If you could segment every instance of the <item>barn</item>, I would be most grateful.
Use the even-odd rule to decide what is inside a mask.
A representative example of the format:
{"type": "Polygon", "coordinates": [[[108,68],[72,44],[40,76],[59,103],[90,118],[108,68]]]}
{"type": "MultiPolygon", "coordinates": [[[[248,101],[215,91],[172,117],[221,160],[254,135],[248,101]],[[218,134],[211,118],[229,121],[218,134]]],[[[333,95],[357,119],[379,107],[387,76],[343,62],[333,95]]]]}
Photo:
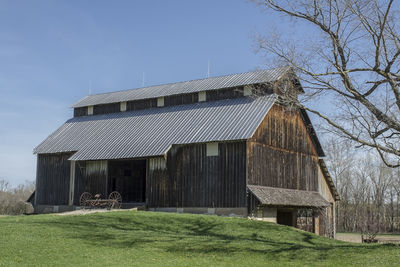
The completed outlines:
{"type": "Polygon", "coordinates": [[[142,206],[145,210],[213,214],[231,216],[248,216],[258,220],[272,221],[328,236],[335,236],[335,203],[339,197],[323,160],[324,153],[307,113],[303,110],[290,108],[278,101],[283,92],[283,84],[297,95],[302,92],[301,85],[291,69],[285,67],[154,86],[87,96],[72,106],[74,115],[33,150],[37,157],[36,190],[32,199],[36,212],[41,213],[71,210],[79,208],[79,199],[84,191],[105,196],[116,190],[122,195],[123,208],[142,206]]]}

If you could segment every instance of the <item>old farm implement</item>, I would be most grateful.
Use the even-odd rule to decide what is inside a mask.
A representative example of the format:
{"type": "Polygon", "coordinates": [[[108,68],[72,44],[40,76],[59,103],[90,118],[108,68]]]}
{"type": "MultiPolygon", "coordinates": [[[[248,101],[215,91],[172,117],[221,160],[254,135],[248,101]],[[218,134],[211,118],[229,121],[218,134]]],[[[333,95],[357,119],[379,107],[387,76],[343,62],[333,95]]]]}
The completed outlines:
{"type": "Polygon", "coordinates": [[[108,199],[103,199],[101,198],[101,194],[96,194],[93,199],[93,197],[91,193],[87,192],[85,192],[81,195],[80,200],[80,206],[84,207],[85,208],[110,208],[108,209],[116,208],[120,208],[121,206],[122,198],[120,193],[116,191],[112,191],[109,196],[108,199]]]}

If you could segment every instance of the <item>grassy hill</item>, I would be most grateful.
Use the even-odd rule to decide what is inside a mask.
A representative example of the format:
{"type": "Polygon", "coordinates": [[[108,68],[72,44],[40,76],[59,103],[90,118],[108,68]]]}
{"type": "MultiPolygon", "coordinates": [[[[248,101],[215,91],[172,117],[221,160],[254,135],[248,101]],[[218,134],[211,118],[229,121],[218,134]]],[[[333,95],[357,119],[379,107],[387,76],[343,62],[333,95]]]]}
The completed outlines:
{"type": "Polygon", "coordinates": [[[48,215],[0,217],[0,266],[55,265],[107,266],[111,265],[128,266],[258,266],[302,266],[306,265],[321,266],[392,266],[397,265],[400,254],[400,247],[393,245],[366,245],[349,243],[325,238],[284,226],[238,218],[230,218],[213,216],[148,212],[123,211],[85,215],[69,216],[48,215]]]}

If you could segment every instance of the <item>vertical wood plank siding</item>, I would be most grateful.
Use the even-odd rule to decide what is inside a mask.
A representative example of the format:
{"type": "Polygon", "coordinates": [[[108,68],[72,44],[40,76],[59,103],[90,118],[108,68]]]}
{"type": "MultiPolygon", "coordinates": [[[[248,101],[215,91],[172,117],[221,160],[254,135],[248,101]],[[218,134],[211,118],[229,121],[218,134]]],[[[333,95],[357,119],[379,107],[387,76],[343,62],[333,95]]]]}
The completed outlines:
{"type": "Polygon", "coordinates": [[[60,154],[39,154],[37,158],[36,196],[36,205],[68,205],[69,195],[70,171],[70,161],[67,159],[73,154],[69,153],[64,153],[60,154]]]}
{"type": "Polygon", "coordinates": [[[85,175],[86,163],[85,161],[77,161],[75,165],[75,181],[74,186],[75,184],[74,195],[74,205],[79,205],[79,200],[82,193],[85,192],[85,188],[84,179],[85,175]]]}
{"type": "Polygon", "coordinates": [[[77,108],[74,108],[74,117],[84,116],[88,115],[88,107],[81,107],[77,108]]]}
{"type": "Polygon", "coordinates": [[[93,115],[106,114],[120,112],[120,103],[118,102],[119,103],[104,104],[98,105],[94,105],[93,110],[93,115]]]}
{"type": "Polygon", "coordinates": [[[157,107],[157,99],[155,98],[151,99],[147,99],[130,101],[127,102],[127,111],[131,111],[145,109],[157,107]]]}
{"type": "Polygon", "coordinates": [[[102,197],[107,198],[107,182],[108,166],[108,162],[106,161],[87,161],[86,164],[84,184],[85,186],[85,191],[92,193],[93,195],[98,193],[102,194],[102,197]]]}
{"type": "Polygon", "coordinates": [[[170,106],[186,104],[190,104],[198,102],[198,93],[193,93],[191,94],[184,94],[178,95],[166,96],[164,99],[164,106],[170,106]]]}
{"type": "Polygon", "coordinates": [[[79,198],[83,192],[90,192],[93,196],[98,193],[102,194],[102,198],[108,198],[107,192],[108,162],[106,161],[80,161],[76,163],[75,172],[75,185],[74,204],[79,206],[79,198]]]}
{"type": "Polygon", "coordinates": [[[257,130],[252,138],[247,141],[248,157],[248,184],[313,191],[318,191],[318,160],[317,153],[314,147],[304,124],[299,113],[294,111],[288,111],[283,107],[278,105],[274,105],[257,130]]]}
{"type": "Polygon", "coordinates": [[[236,88],[231,88],[215,90],[211,90],[206,92],[206,101],[216,101],[224,99],[230,99],[234,98],[243,97],[243,87],[234,87],[236,88]]]}
{"type": "Polygon", "coordinates": [[[156,165],[156,161],[150,160],[149,169],[147,192],[149,207],[246,207],[246,142],[232,142],[228,143],[219,143],[219,156],[206,156],[206,144],[196,144],[181,146],[172,149],[168,154],[166,165],[167,169],[152,167],[156,165]]]}

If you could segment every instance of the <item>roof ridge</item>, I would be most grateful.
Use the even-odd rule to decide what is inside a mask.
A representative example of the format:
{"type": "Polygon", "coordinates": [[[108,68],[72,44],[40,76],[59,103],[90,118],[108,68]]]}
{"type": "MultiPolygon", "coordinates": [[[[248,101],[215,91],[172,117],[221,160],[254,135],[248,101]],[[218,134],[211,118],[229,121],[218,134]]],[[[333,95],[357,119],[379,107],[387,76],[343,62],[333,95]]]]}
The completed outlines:
{"type": "Polygon", "coordinates": [[[282,67],[277,67],[269,69],[264,69],[252,71],[243,72],[227,74],[225,75],[221,75],[205,78],[195,79],[176,82],[163,83],[149,86],[126,89],[124,89],[115,91],[100,93],[87,95],[84,97],[101,95],[108,94],[122,92],[126,91],[144,89],[160,86],[165,85],[177,84],[189,82],[205,80],[217,78],[230,76],[235,75],[253,73],[259,72],[276,70],[281,69],[283,70],[289,68],[286,66],[282,67]]]}

